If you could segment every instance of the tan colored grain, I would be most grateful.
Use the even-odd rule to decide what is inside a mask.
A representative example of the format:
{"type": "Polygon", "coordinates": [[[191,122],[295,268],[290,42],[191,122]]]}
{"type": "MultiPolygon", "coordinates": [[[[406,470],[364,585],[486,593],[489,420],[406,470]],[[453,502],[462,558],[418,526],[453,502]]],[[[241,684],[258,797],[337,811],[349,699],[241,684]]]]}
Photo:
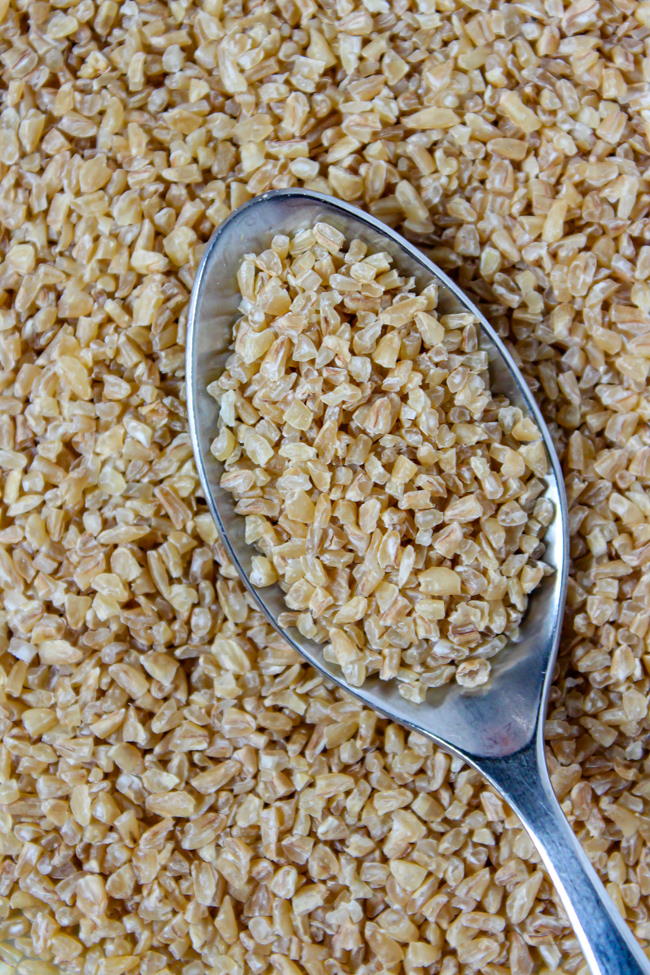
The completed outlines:
{"type": "MultiPolygon", "coordinates": [[[[3,863],[0,880],[0,973],[30,964],[66,975],[308,973],[377,971],[499,975],[581,970],[584,960],[516,820],[470,769],[329,689],[283,645],[252,608],[227,560],[200,495],[186,430],[183,381],[184,330],[193,271],[212,230],[252,194],[276,186],[300,186],[340,195],[410,235],[473,295],[520,361],[559,446],[571,509],[572,563],[567,619],[545,735],[553,782],[588,854],[642,943],[650,942],[647,747],[648,652],[649,314],[647,51],[650,4],[558,1],[499,4],[447,2],[157,2],[22,3],[0,0],[0,221],[0,772],[3,863]],[[195,802],[191,818],[147,811],[147,798],[183,792],[195,802]],[[342,794],[315,795],[315,780],[329,774],[355,780],[342,794]],[[315,884],[323,903],[296,915],[291,900],[315,884]],[[143,693],[132,697],[116,664],[135,668],[143,693]],[[394,911],[418,928],[401,928],[394,911]]],[[[348,273],[357,291],[388,271],[356,257],[348,273]]],[[[452,557],[459,540],[446,522],[431,529],[441,559],[452,557]]],[[[357,625],[367,611],[362,596],[341,608],[338,628],[357,625]]],[[[436,345],[439,323],[425,312],[415,315],[422,341],[436,345]]],[[[355,383],[364,381],[368,351],[354,352],[355,383]]],[[[535,431],[515,423],[512,434],[521,445],[536,440],[535,431]]],[[[359,517],[366,531],[381,523],[371,504],[359,517]]],[[[511,530],[494,521],[491,538],[511,530]]],[[[433,595],[424,615],[439,612],[433,595]]]]}
{"type": "Polygon", "coordinates": [[[531,518],[548,469],[546,450],[530,419],[490,392],[486,353],[478,350],[477,323],[468,314],[440,315],[435,283],[417,295],[387,255],[372,253],[362,241],[347,241],[335,227],[321,221],[260,254],[244,256],[238,274],[243,299],[225,370],[208,388],[220,407],[212,453],[226,463],[220,485],[231,492],[246,523],[246,535],[264,555],[253,556],[251,580],[259,587],[281,582],[294,625],[304,634],[325,642],[324,653],[355,687],[377,672],[382,680],[396,680],[400,694],[420,702],[428,689],[456,678],[470,688],[489,681],[491,657],[515,636],[529,596],[548,570],[540,561],[542,522],[531,518]]]}

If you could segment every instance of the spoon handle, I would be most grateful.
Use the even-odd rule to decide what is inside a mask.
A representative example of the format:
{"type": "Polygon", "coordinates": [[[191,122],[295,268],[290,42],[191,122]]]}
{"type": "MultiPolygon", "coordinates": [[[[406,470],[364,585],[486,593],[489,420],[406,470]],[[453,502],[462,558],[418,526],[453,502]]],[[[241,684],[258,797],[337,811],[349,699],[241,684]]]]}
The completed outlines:
{"type": "Polygon", "coordinates": [[[565,817],[552,789],[541,744],[533,744],[512,755],[495,759],[474,759],[476,767],[488,778],[519,817],[535,845],[562,901],[593,975],[650,975],[650,962],[635,939],[595,872],[565,817]]]}

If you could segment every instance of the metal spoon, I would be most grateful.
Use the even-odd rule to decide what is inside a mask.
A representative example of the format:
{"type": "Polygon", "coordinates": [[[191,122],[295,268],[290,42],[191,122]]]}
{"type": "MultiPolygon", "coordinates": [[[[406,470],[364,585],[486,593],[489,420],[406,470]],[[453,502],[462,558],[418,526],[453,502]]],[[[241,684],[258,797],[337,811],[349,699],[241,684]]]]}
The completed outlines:
{"type": "Polygon", "coordinates": [[[562,622],[568,571],[568,511],[560,465],[548,430],[537,405],[511,355],[476,306],[438,267],[393,230],[353,206],[314,192],[290,189],[266,193],[241,207],[215,232],[207,247],[193,286],[187,333],[187,392],[190,433],[204,494],[230,557],[260,611],[284,638],[325,676],[388,718],[425,735],[481,772],[518,815],[535,845],[555,885],[593,975],[650,975],[650,964],[603,887],[569,825],[552,790],[543,751],[543,723],[562,622]],[[434,279],[439,282],[439,302],[444,312],[469,311],[481,322],[481,343],[488,353],[492,386],[534,419],[540,430],[551,462],[545,495],[554,503],[555,516],[547,531],[545,560],[554,568],[531,597],[520,640],[493,659],[493,677],[487,687],[469,692],[454,684],[429,692],[426,702],[416,705],[402,698],[391,683],[371,679],[361,687],[349,687],[335,666],[325,661],[320,645],[278,625],[278,616],[286,607],[279,585],[259,590],[250,582],[252,548],[244,541],[244,519],[235,513],[231,495],[219,486],[222,466],[208,450],[217,430],[217,405],[205,389],[222,371],[240,299],[235,275],[243,254],[267,248],[273,235],[313,226],[317,220],[327,220],[343,232],[347,239],[360,238],[373,250],[388,251],[403,272],[414,277],[421,288],[434,279]]]}

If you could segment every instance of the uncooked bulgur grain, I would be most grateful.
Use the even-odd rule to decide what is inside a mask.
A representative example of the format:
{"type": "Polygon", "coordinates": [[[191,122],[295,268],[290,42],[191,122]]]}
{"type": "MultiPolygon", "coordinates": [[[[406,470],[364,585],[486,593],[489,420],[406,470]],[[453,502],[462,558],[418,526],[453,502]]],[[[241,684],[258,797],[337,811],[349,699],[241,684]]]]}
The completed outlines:
{"type": "Polygon", "coordinates": [[[453,681],[470,688],[488,683],[492,658],[517,636],[529,596],[548,570],[541,560],[544,533],[553,516],[553,505],[544,498],[547,455],[537,426],[505,397],[491,392],[487,353],[480,348],[479,322],[469,313],[440,314],[436,282],[419,291],[386,253],[370,251],[361,240],[349,240],[329,223],[319,222],[289,237],[276,235],[263,253],[244,255],[237,274],[242,300],[224,371],[207,389],[218,403],[217,433],[210,450],[225,465],[220,484],[236,498],[235,510],[245,517],[246,536],[263,555],[253,557],[252,582],[263,587],[280,580],[288,609],[280,621],[324,645],[325,659],[336,663],[351,686],[361,686],[369,675],[396,681],[400,694],[421,703],[428,689],[453,681]]]}
{"type": "Polygon", "coordinates": [[[82,0],[73,4],[0,0],[0,645],[0,832],[0,961],[11,972],[27,956],[72,975],[138,972],[142,975],[375,975],[414,975],[431,966],[436,975],[538,975],[585,970],[576,941],[520,825],[478,775],[425,742],[338,695],[276,638],[250,604],[223,552],[199,491],[186,429],[183,380],[186,302],[203,243],[236,206],[267,188],[297,185],[347,198],[412,237],[476,299],[515,354],[552,427],[565,472],[571,512],[572,565],[566,626],[545,734],[553,784],[590,858],[638,938],[649,943],[648,641],[650,265],[648,2],[396,0],[245,0],[82,0]],[[188,793],[196,804],[190,819],[149,812],[146,800],[167,793],[188,793]],[[81,168],[96,157],[112,174],[103,186],[82,193],[81,168]],[[512,91],[542,124],[528,134],[507,114],[512,91]],[[400,860],[426,871],[415,891],[390,869],[400,860]],[[114,664],[144,673],[147,691],[131,697],[131,685],[114,664]],[[416,113],[443,108],[446,127],[427,129],[416,113]],[[328,792],[332,774],[350,776],[355,786],[330,797],[328,792]],[[502,931],[480,926],[475,914],[504,919],[502,931]]]}

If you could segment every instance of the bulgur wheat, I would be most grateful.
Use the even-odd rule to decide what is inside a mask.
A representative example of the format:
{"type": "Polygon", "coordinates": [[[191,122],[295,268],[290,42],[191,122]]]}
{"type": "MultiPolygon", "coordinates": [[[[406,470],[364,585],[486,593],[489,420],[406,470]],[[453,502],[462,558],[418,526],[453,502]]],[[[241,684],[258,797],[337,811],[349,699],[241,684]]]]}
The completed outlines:
{"type": "Polygon", "coordinates": [[[351,200],[418,241],[475,298],[517,357],[550,423],[563,462],[571,510],[572,569],[566,625],[546,731],[552,782],[589,856],[637,937],[650,943],[650,796],[648,759],[650,475],[650,255],[648,2],[397,0],[140,0],[0,0],[0,612],[1,770],[0,961],[8,973],[33,957],[69,975],[250,975],[418,975],[537,975],[586,971],[574,937],[519,823],[471,769],[337,694],[283,645],[254,611],[224,555],[199,491],[186,430],[183,382],[186,306],[202,244],[235,207],[266,188],[299,185],[351,200]],[[174,793],[174,816],[152,809],[165,793],[174,793]],[[517,110],[509,92],[537,117],[539,128],[517,110]]]}
{"type": "Polygon", "coordinates": [[[253,560],[252,582],[263,587],[280,580],[289,610],[280,620],[323,644],[326,659],[336,663],[351,686],[359,686],[371,675],[396,682],[400,693],[412,701],[422,702],[428,689],[454,681],[470,689],[488,682],[492,657],[517,636],[530,593],[545,575],[541,537],[553,516],[552,504],[543,497],[548,458],[537,426],[505,397],[491,392],[487,353],[479,347],[479,324],[470,313],[438,314],[438,284],[432,283],[418,293],[385,253],[371,253],[361,240],[347,241],[335,227],[321,222],[290,237],[276,235],[265,252],[244,256],[237,275],[242,298],[225,369],[208,390],[219,405],[217,433],[210,449],[226,465],[220,484],[236,498],[235,510],[245,517],[246,535],[263,555],[253,560]]]}

